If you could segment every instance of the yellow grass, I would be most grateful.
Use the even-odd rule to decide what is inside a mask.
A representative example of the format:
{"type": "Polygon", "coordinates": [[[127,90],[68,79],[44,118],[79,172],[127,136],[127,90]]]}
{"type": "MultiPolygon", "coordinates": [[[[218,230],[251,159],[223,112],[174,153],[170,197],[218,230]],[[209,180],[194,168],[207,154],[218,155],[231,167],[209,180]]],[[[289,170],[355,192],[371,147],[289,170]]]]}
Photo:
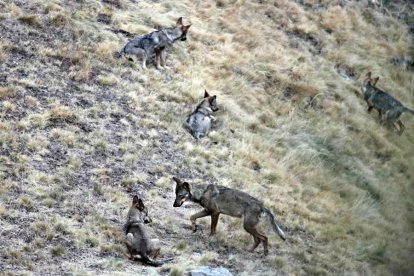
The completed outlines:
{"type": "Polygon", "coordinates": [[[36,273],[112,274],[117,273],[145,275],[158,274],[184,275],[197,266],[218,264],[228,268],[236,275],[313,274],[410,274],[413,249],[412,201],[414,119],[409,113],[401,116],[407,131],[401,136],[379,123],[375,110],[369,115],[359,88],[367,70],[381,77],[377,86],[393,95],[408,107],[414,108],[414,73],[404,62],[413,58],[413,42],[406,24],[414,14],[412,5],[365,6],[361,1],[302,1],[220,1],[52,1],[36,0],[4,4],[0,24],[7,34],[0,43],[0,218],[2,227],[0,262],[6,273],[36,273]],[[189,216],[202,207],[173,208],[174,188],[171,177],[177,175],[194,184],[213,183],[243,190],[263,201],[287,230],[288,242],[282,242],[265,222],[261,226],[270,237],[270,256],[263,258],[261,245],[254,254],[244,251],[253,241],[243,229],[239,219],[221,215],[217,237],[208,238],[209,218],[199,220],[204,232],[191,233],[189,216]],[[125,260],[122,227],[133,194],[143,195],[154,221],[147,228],[162,241],[162,254],[174,257],[174,261],[160,268],[152,268],[125,260]],[[147,71],[141,68],[141,62],[114,58],[114,52],[119,51],[129,39],[112,31],[120,29],[143,35],[157,28],[173,26],[179,16],[192,23],[186,42],[177,41],[168,51],[167,69],[159,71],[149,62],[147,71]],[[210,136],[196,142],[181,125],[202,98],[205,89],[217,97],[219,107],[210,136]],[[99,13],[111,19],[109,24],[97,21],[99,13]]]}

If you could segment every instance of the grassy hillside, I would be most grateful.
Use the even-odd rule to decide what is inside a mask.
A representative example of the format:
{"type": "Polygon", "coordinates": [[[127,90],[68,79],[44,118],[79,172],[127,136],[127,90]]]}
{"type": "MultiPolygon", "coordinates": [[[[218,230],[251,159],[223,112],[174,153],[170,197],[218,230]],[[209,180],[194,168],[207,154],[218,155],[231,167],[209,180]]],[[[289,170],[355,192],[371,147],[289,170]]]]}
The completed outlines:
{"type": "Polygon", "coordinates": [[[407,113],[401,117],[407,128],[402,136],[379,124],[376,112],[368,113],[359,88],[367,70],[380,77],[377,86],[389,92],[410,108],[414,108],[413,37],[414,5],[407,2],[380,1],[377,5],[356,1],[307,0],[303,1],[259,1],[237,0],[197,1],[59,0],[2,0],[0,4],[0,268],[9,274],[88,274],[163,274],[181,275],[200,265],[223,265],[234,273],[247,275],[356,273],[361,274],[412,274],[413,246],[414,117],[407,113]],[[243,190],[261,199],[284,225],[289,239],[284,243],[264,224],[271,246],[269,256],[264,257],[261,245],[254,254],[244,251],[254,241],[243,229],[239,219],[221,215],[216,238],[208,238],[210,219],[201,219],[204,231],[191,233],[189,215],[201,209],[193,204],[174,209],[173,175],[194,183],[215,183],[243,190]],[[161,240],[163,256],[173,256],[175,261],[160,268],[152,268],[126,260],[122,228],[133,194],[143,194],[153,219],[150,229],[161,240]],[[136,34],[148,33],[155,28],[173,26],[179,16],[192,23],[186,42],[178,42],[168,51],[167,70],[158,71],[151,63],[145,72],[138,62],[113,57],[129,39],[113,30],[121,29],[136,34]],[[182,123],[203,95],[204,89],[216,95],[220,109],[210,136],[197,142],[182,128],[182,123]]]}

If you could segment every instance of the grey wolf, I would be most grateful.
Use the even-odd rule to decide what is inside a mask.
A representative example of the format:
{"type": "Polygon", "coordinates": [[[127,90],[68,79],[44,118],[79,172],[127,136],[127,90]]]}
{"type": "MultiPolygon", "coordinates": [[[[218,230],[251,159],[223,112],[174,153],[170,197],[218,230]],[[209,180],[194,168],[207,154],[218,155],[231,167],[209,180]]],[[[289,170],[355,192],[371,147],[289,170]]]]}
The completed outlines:
{"type": "Polygon", "coordinates": [[[263,243],[264,251],[264,255],[268,255],[268,238],[257,229],[260,217],[265,216],[268,218],[275,232],[284,240],[286,239],[285,234],[282,229],[278,226],[274,217],[270,210],[264,207],[262,202],[246,193],[238,190],[216,185],[198,185],[196,187],[173,176],[176,185],[175,192],[176,196],[173,207],[180,207],[186,201],[191,201],[200,204],[204,209],[190,217],[193,232],[197,231],[196,219],[204,217],[211,216],[211,230],[210,235],[214,235],[216,231],[219,215],[224,214],[234,217],[243,217],[243,226],[245,230],[253,236],[254,241],[253,246],[247,251],[253,252],[261,242],[263,243]]]}
{"type": "Polygon", "coordinates": [[[216,95],[212,96],[205,90],[204,99],[198,104],[196,108],[187,118],[184,125],[190,132],[195,139],[199,139],[207,135],[211,127],[211,123],[213,118],[212,113],[218,110],[217,103],[216,95]]]}
{"type": "Polygon", "coordinates": [[[381,122],[386,122],[394,127],[397,132],[401,135],[405,128],[399,118],[404,112],[408,112],[414,115],[414,111],[404,106],[401,102],[390,95],[376,87],[379,77],[373,79],[371,72],[368,72],[363,82],[362,89],[363,94],[364,98],[368,105],[368,112],[372,112],[372,109],[376,109],[379,114],[381,122]]]}
{"type": "Polygon", "coordinates": [[[126,235],[126,246],[130,255],[130,260],[142,260],[146,264],[153,266],[160,266],[170,259],[162,261],[155,261],[154,259],[158,257],[160,253],[160,245],[158,239],[150,239],[148,235],[144,225],[152,222],[152,219],[149,217],[147,208],[144,204],[142,199],[137,196],[133,197],[132,205],[129,210],[126,223],[125,223],[124,227],[126,235]],[[139,255],[140,259],[136,257],[139,255]]]}
{"type": "Polygon", "coordinates": [[[183,25],[182,18],[181,16],[177,21],[175,27],[161,29],[144,35],[138,36],[130,40],[123,48],[120,53],[120,56],[129,55],[134,55],[138,58],[142,59],[142,65],[145,70],[147,68],[146,65],[147,60],[155,54],[156,67],[159,69],[162,67],[165,67],[166,55],[165,49],[170,46],[175,42],[179,40],[184,41],[187,39],[187,33],[191,25],[183,25]]]}

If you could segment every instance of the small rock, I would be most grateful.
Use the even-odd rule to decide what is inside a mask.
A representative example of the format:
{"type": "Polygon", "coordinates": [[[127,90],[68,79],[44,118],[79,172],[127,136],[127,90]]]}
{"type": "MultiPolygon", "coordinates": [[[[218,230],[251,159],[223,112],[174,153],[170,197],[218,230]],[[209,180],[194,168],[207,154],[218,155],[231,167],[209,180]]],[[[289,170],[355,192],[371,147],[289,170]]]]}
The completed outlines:
{"type": "Polygon", "coordinates": [[[223,267],[215,267],[215,268],[207,266],[203,266],[195,269],[190,272],[190,276],[231,276],[232,274],[231,275],[230,271],[223,267]]]}

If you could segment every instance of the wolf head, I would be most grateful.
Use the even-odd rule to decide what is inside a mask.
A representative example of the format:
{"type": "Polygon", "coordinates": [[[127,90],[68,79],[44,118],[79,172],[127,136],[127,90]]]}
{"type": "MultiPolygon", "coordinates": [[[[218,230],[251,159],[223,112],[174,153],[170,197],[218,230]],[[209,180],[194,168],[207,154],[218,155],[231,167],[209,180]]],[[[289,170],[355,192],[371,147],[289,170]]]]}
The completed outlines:
{"type": "Polygon", "coordinates": [[[370,87],[375,87],[375,86],[379,79],[379,77],[373,78],[371,72],[368,72],[365,77],[364,81],[363,82],[362,88],[362,92],[365,93],[369,90],[370,87]]]}
{"type": "Polygon", "coordinates": [[[133,212],[130,213],[134,214],[129,218],[130,222],[131,220],[135,222],[151,223],[153,221],[152,220],[149,216],[148,212],[148,208],[144,205],[142,198],[139,198],[136,194],[133,198],[132,204],[131,208],[133,212]]]}
{"type": "Polygon", "coordinates": [[[163,29],[163,32],[167,35],[170,44],[178,40],[184,41],[188,38],[186,36],[189,28],[191,27],[191,24],[187,25],[184,25],[182,21],[182,17],[181,17],[177,20],[176,25],[175,27],[174,27],[163,29]]]}
{"type": "Polygon", "coordinates": [[[217,97],[216,95],[210,96],[206,89],[204,95],[204,98],[200,106],[209,108],[214,112],[219,110],[219,108],[217,106],[217,97]]]}
{"type": "Polygon", "coordinates": [[[178,39],[182,40],[180,41],[185,41],[187,39],[186,37],[188,30],[191,26],[191,24],[187,25],[183,25],[182,21],[182,17],[181,17],[177,20],[176,25],[176,29],[179,29],[181,32],[181,34],[178,39]]]}
{"type": "Polygon", "coordinates": [[[175,177],[173,177],[173,179],[176,183],[176,186],[175,191],[176,197],[174,202],[173,207],[179,207],[187,200],[191,198],[191,186],[188,182],[184,182],[179,179],[175,177]]]}

